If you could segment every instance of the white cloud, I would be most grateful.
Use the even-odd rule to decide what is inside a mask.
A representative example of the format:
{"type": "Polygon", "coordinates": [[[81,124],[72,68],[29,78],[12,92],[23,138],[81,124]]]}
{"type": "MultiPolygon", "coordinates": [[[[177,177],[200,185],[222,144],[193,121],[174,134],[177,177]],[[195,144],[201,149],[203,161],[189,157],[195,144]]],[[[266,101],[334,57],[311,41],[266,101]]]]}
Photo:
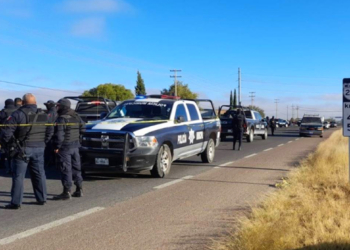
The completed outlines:
{"type": "Polygon", "coordinates": [[[63,7],[64,11],[68,12],[79,13],[110,13],[127,11],[132,9],[130,4],[129,4],[122,0],[68,0],[70,1],[65,1],[63,7]]]}
{"type": "Polygon", "coordinates": [[[80,20],[74,24],[73,25],[71,29],[71,34],[75,36],[85,37],[89,37],[93,36],[95,37],[103,35],[105,29],[105,25],[106,23],[104,18],[88,18],[80,20]]]}

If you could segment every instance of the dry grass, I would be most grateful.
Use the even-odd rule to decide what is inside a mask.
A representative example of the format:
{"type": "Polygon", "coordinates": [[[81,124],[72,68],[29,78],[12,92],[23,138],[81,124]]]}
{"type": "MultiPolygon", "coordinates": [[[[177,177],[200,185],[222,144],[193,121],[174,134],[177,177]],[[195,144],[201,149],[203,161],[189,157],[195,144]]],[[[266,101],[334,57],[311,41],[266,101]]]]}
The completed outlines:
{"type": "Polygon", "coordinates": [[[350,249],[350,186],[348,182],[348,139],[342,137],[341,131],[337,131],[327,140],[319,145],[317,151],[309,156],[306,160],[302,162],[300,167],[291,173],[287,181],[282,188],[273,194],[259,207],[254,209],[250,217],[243,220],[237,233],[214,248],[218,250],[252,250],[317,249],[331,250],[336,249],[350,249]]]}

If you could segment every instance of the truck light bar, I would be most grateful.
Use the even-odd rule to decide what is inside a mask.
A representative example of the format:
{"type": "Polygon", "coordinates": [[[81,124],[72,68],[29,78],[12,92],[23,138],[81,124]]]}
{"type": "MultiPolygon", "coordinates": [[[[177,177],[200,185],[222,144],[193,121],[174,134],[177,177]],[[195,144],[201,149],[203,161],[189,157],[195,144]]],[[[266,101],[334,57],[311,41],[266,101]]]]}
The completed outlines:
{"type": "Polygon", "coordinates": [[[163,95],[139,95],[134,98],[136,99],[143,99],[152,98],[167,99],[172,99],[177,100],[181,99],[181,98],[177,96],[163,95]]]}

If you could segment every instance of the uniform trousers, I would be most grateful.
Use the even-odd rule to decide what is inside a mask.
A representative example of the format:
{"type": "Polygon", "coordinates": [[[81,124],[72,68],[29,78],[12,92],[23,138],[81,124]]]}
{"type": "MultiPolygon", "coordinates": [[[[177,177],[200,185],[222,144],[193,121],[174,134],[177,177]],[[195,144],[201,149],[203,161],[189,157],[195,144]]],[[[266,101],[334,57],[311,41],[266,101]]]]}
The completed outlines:
{"type": "Polygon", "coordinates": [[[27,147],[25,150],[27,158],[27,162],[23,159],[17,156],[13,160],[12,186],[11,193],[12,198],[11,203],[17,205],[21,205],[23,197],[24,181],[25,175],[28,167],[35,197],[38,202],[46,201],[47,197],[46,181],[46,177],[44,167],[44,148],[33,148],[27,147]]]}

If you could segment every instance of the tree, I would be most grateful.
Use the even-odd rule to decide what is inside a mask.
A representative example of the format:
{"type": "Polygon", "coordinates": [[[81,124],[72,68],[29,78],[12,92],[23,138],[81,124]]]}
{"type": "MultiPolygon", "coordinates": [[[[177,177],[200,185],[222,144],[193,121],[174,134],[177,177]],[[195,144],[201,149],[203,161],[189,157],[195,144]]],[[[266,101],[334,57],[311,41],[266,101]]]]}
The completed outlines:
{"type": "Polygon", "coordinates": [[[237,98],[236,89],[234,89],[234,94],[233,103],[233,107],[236,108],[237,106],[237,98]]]}
{"type": "MultiPolygon", "coordinates": [[[[183,99],[196,99],[198,96],[198,94],[194,93],[189,89],[188,84],[183,84],[182,82],[178,81],[177,84],[177,96],[181,97],[183,99]]],[[[173,84],[168,88],[170,89],[163,89],[161,92],[162,95],[169,95],[173,96],[175,93],[175,85],[173,84]]]]}
{"type": "Polygon", "coordinates": [[[138,70],[137,72],[137,79],[135,89],[135,95],[146,95],[146,91],[143,78],[142,77],[140,72],[138,70]]]}
{"type": "Polygon", "coordinates": [[[123,85],[117,84],[108,83],[104,84],[101,84],[96,87],[86,91],[85,90],[82,96],[88,97],[91,96],[102,97],[113,100],[121,101],[134,98],[134,96],[131,90],[130,89],[126,89],[123,85]]]}
{"type": "Polygon", "coordinates": [[[233,107],[233,98],[232,91],[231,89],[230,96],[230,109],[234,108],[233,107]]]}
{"type": "Polygon", "coordinates": [[[254,110],[260,113],[260,115],[264,118],[265,117],[265,113],[264,110],[258,107],[253,105],[249,105],[248,107],[253,110],[254,110]]]}

